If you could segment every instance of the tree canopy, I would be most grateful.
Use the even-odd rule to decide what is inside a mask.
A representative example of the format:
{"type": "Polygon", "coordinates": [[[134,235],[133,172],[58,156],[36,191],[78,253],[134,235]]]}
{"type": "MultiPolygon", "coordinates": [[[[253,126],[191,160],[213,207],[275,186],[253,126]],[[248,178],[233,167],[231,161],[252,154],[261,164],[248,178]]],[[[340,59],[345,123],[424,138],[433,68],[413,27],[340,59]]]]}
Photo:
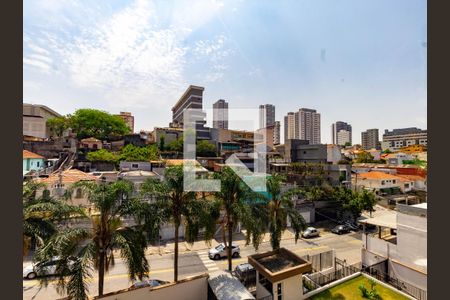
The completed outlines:
{"type": "Polygon", "coordinates": [[[64,117],[54,118],[48,120],[47,123],[50,127],[57,135],[61,135],[64,130],[70,127],[74,133],[76,133],[78,139],[93,137],[103,140],[110,136],[128,134],[130,130],[124,120],[119,117],[100,110],[92,109],[79,109],[72,115],[68,115],[64,117]]]}
{"type": "Polygon", "coordinates": [[[368,152],[366,151],[362,151],[357,154],[356,161],[358,163],[369,163],[374,161],[374,157],[368,152]]]}
{"type": "Polygon", "coordinates": [[[129,144],[122,148],[119,158],[119,160],[123,161],[144,161],[157,160],[159,157],[159,153],[156,145],[151,145],[144,147],[135,146],[131,144],[129,144]]]}

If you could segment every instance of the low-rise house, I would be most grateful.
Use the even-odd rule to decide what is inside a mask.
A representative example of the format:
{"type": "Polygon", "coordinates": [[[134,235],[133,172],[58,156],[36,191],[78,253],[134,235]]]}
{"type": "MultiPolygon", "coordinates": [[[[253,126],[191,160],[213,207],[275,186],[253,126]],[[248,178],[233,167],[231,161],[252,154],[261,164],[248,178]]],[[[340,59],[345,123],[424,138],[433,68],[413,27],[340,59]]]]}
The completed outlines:
{"type": "Polygon", "coordinates": [[[80,148],[92,150],[95,150],[102,149],[103,146],[102,141],[93,137],[89,137],[91,138],[86,138],[81,140],[80,143],[80,148]]]}
{"type": "Polygon", "coordinates": [[[403,164],[403,161],[408,160],[412,160],[413,158],[413,156],[409,154],[398,152],[400,153],[393,153],[389,154],[384,157],[389,165],[399,165],[403,164]]]}
{"type": "Polygon", "coordinates": [[[377,171],[373,171],[365,173],[356,173],[354,177],[353,176],[355,186],[358,188],[370,190],[374,191],[377,194],[389,193],[390,194],[397,190],[403,192],[403,193],[411,191],[413,186],[413,181],[406,178],[401,178],[395,175],[383,172],[377,171]]]}
{"type": "Polygon", "coordinates": [[[362,217],[359,221],[364,224],[364,228],[368,224],[376,226],[378,230],[374,233],[370,233],[364,230],[362,238],[363,245],[362,252],[362,266],[370,273],[376,275],[382,278],[390,279],[390,282],[400,282],[399,287],[404,291],[412,295],[417,299],[426,299],[427,283],[427,203],[423,203],[415,205],[407,205],[397,204],[396,211],[386,210],[378,212],[372,217],[362,217]]]}
{"type": "Polygon", "coordinates": [[[148,179],[151,178],[159,179],[160,177],[156,174],[154,172],[141,170],[133,170],[135,171],[130,171],[122,172],[118,174],[118,178],[132,182],[134,186],[134,191],[137,195],[139,193],[141,185],[148,179]]]}
{"type": "MultiPolygon", "coordinates": [[[[40,196],[46,193],[50,196],[58,199],[63,198],[75,183],[82,181],[96,181],[99,179],[97,177],[81,171],[76,169],[69,169],[64,171],[52,174],[46,178],[40,178],[35,181],[42,183],[46,186],[37,191],[37,196],[40,196]]],[[[89,200],[81,188],[76,188],[78,189],[73,190],[71,197],[71,201],[73,205],[90,206],[89,200]]]]}
{"type": "Polygon", "coordinates": [[[418,190],[427,191],[427,182],[426,177],[421,176],[417,175],[409,175],[397,174],[396,176],[405,180],[412,182],[412,190],[418,190]]]}
{"type": "Polygon", "coordinates": [[[44,169],[45,167],[45,158],[42,156],[27,150],[23,150],[23,174],[24,176],[31,171],[39,171],[44,169]]]}

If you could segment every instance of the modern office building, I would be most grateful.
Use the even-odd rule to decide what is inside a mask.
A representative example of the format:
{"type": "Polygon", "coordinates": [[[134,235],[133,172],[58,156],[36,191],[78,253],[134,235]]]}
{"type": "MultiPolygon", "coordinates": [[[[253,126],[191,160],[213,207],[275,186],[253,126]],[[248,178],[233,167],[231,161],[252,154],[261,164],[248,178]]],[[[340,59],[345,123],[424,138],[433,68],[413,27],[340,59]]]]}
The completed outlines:
{"type": "Polygon", "coordinates": [[[273,145],[279,145],[280,143],[280,134],[281,126],[280,121],[275,121],[274,125],[273,134],[273,145]]]}
{"type": "Polygon", "coordinates": [[[380,149],[381,147],[379,140],[379,134],[378,129],[369,129],[364,132],[361,133],[361,137],[362,147],[365,150],[376,149],[380,149]]]}
{"type": "Polygon", "coordinates": [[[134,133],[134,116],[129,112],[120,112],[117,116],[118,116],[124,120],[124,121],[130,129],[131,133],[134,133]]]}
{"type": "Polygon", "coordinates": [[[415,145],[422,145],[427,146],[427,130],[423,130],[415,127],[409,128],[394,129],[390,131],[386,129],[383,135],[382,139],[382,146],[383,150],[388,149],[393,150],[397,150],[403,147],[415,145]]]}
{"type": "Polygon", "coordinates": [[[47,120],[53,118],[57,117],[61,117],[61,115],[44,105],[23,103],[23,135],[26,136],[45,139],[50,137],[50,130],[46,124],[47,120]]]}
{"type": "Polygon", "coordinates": [[[220,129],[228,129],[228,102],[222,99],[219,100],[213,104],[213,128],[220,129]]]}
{"type": "Polygon", "coordinates": [[[263,105],[259,105],[259,128],[264,128],[269,126],[273,126],[275,122],[275,106],[271,104],[267,104],[263,105]]]}
{"type": "Polygon", "coordinates": [[[287,139],[296,139],[307,140],[311,144],[321,144],[321,137],[320,114],[316,110],[304,108],[300,108],[298,112],[289,112],[287,116],[285,116],[285,143],[287,139]]]}
{"type": "MultiPolygon", "coordinates": [[[[346,142],[352,143],[352,126],[349,124],[345,122],[339,121],[336,122],[331,125],[332,135],[332,144],[341,145],[345,145],[346,142]],[[346,131],[348,132],[349,136],[345,141],[341,140],[339,140],[338,134],[341,130],[346,131]]],[[[343,133],[344,136],[347,133],[343,133]]]]}
{"type": "Polygon", "coordinates": [[[172,109],[173,116],[172,117],[172,121],[169,125],[170,128],[182,128],[184,124],[184,119],[183,114],[186,109],[194,109],[199,110],[191,114],[197,119],[195,127],[196,129],[196,139],[210,139],[210,128],[205,127],[206,121],[206,113],[202,111],[203,107],[203,95],[204,87],[190,85],[177,102],[172,109]]]}

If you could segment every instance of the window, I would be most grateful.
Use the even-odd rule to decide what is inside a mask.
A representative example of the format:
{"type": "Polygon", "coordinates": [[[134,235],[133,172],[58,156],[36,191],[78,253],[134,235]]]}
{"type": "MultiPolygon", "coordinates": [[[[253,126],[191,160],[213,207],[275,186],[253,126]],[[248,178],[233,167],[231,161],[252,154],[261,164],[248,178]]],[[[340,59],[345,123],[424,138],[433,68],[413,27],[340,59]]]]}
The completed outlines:
{"type": "Polygon", "coordinates": [[[75,198],[82,198],[82,192],[81,188],[77,188],[76,191],[75,198]]]}
{"type": "Polygon", "coordinates": [[[97,149],[98,148],[97,144],[93,144],[93,149],[97,149]]]}
{"type": "Polygon", "coordinates": [[[139,166],[137,163],[133,163],[132,165],[131,163],[131,168],[132,168],[136,169],[140,167],[139,166]]]}
{"type": "Polygon", "coordinates": [[[395,178],[393,181],[392,179],[392,183],[395,184],[396,182],[395,178]]]}
{"type": "Polygon", "coordinates": [[[281,283],[278,283],[277,286],[277,290],[278,300],[282,300],[282,287],[281,283]]]}
{"type": "Polygon", "coordinates": [[[43,192],[43,197],[45,198],[49,198],[50,196],[50,191],[47,189],[46,188],[43,192]]]}
{"type": "Polygon", "coordinates": [[[385,185],[385,181],[383,179],[381,182],[381,185],[385,185]]]}

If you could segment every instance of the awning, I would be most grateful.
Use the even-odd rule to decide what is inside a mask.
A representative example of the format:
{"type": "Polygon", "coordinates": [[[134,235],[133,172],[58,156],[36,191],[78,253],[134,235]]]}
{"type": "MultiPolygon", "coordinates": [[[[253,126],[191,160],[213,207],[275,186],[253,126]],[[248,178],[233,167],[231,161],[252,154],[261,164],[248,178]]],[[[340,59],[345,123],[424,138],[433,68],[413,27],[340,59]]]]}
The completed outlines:
{"type": "Polygon", "coordinates": [[[363,216],[358,219],[358,222],[368,224],[395,229],[397,228],[397,213],[392,211],[385,211],[372,218],[363,216]]]}
{"type": "Polygon", "coordinates": [[[218,271],[211,274],[208,280],[209,285],[218,300],[255,300],[255,298],[238,279],[234,277],[230,274],[226,272],[222,271],[218,271]]]}

